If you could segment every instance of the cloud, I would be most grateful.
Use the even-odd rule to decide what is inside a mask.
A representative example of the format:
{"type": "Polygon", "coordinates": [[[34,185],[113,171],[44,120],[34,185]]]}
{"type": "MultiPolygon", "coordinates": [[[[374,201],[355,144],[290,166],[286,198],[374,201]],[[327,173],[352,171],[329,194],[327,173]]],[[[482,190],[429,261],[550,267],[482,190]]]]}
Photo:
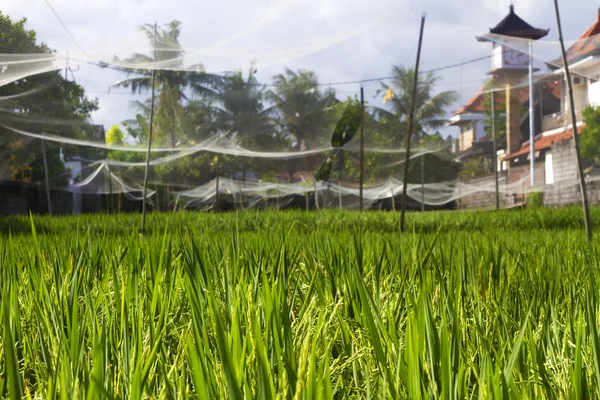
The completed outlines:
{"type": "MultiPolygon", "coordinates": [[[[421,12],[427,12],[422,62],[424,69],[431,69],[489,55],[491,51],[490,44],[477,42],[474,37],[494,26],[507,14],[510,0],[303,0],[223,0],[212,2],[194,2],[186,0],[49,0],[85,52],[106,57],[117,54],[125,56],[136,51],[148,53],[150,49],[147,39],[137,30],[141,24],[157,22],[163,24],[175,19],[182,21],[181,42],[191,54],[200,49],[197,58],[213,69],[229,66],[246,71],[251,60],[259,61],[259,78],[266,83],[285,66],[315,70],[322,82],[333,82],[364,79],[389,75],[391,64],[414,64],[421,12]]],[[[2,11],[15,19],[28,17],[27,27],[36,31],[40,40],[63,53],[75,54],[79,51],[43,0],[3,0],[2,11]]],[[[99,97],[101,109],[93,115],[96,122],[109,125],[131,117],[135,113],[128,105],[134,97],[116,93],[106,94],[107,87],[124,76],[114,72],[81,65],[74,77],[94,96],[99,97]]],[[[440,72],[442,79],[438,89],[460,91],[464,102],[478,90],[491,66],[491,61],[487,60],[440,72]]],[[[518,14],[534,26],[551,29],[549,40],[557,40],[552,0],[515,0],[515,7],[518,14]]],[[[596,16],[596,8],[586,0],[572,0],[561,10],[566,38],[577,38],[596,16]]],[[[359,90],[359,84],[336,87],[343,97],[359,90]]],[[[369,99],[381,85],[377,83],[364,85],[369,99]]]]}

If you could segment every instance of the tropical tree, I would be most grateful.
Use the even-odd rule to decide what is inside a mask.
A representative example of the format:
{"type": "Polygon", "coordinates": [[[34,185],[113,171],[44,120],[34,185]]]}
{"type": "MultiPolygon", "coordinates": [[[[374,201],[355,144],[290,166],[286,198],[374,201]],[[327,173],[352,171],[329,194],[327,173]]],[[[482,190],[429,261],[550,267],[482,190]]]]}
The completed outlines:
{"type": "Polygon", "coordinates": [[[580,145],[581,149],[581,154],[584,159],[591,160],[596,164],[600,163],[600,106],[587,106],[583,111],[583,119],[586,125],[583,129],[581,133],[580,145]]]}
{"type": "Polygon", "coordinates": [[[119,65],[118,69],[125,73],[129,78],[117,83],[116,87],[130,88],[133,93],[138,93],[149,91],[152,87],[152,70],[155,69],[157,100],[155,106],[155,117],[153,129],[153,137],[157,144],[168,145],[173,147],[182,142],[188,142],[192,139],[187,135],[185,129],[189,128],[190,124],[185,118],[184,103],[190,101],[192,96],[198,96],[202,98],[215,98],[218,94],[214,88],[222,82],[222,76],[206,73],[202,65],[188,66],[184,69],[183,61],[185,52],[179,42],[181,31],[181,22],[174,20],[163,27],[157,28],[150,24],[145,24],[140,28],[146,35],[154,50],[152,55],[147,55],[136,53],[127,60],[116,60],[115,64],[119,65]],[[148,64],[148,68],[139,68],[143,64],[148,64]],[[128,64],[137,68],[127,68],[128,64]]]}
{"type": "MultiPolygon", "coordinates": [[[[441,78],[430,72],[419,74],[415,104],[414,124],[413,137],[417,141],[430,130],[440,129],[446,122],[447,108],[457,100],[457,94],[453,91],[445,91],[435,94],[435,86],[441,78]]],[[[401,131],[395,133],[393,137],[395,144],[399,145],[407,132],[409,116],[415,76],[414,69],[402,66],[393,66],[391,84],[382,83],[382,88],[391,95],[388,109],[378,108],[377,113],[380,118],[394,118],[400,122],[401,131]]]]}
{"type": "MultiPolygon", "coordinates": [[[[67,80],[58,72],[47,72],[18,80],[0,87],[0,122],[6,126],[36,133],[44,133],[89,140],[94,128],[88,121],[90,114],[98,108],[97,99],[88,99],[82,86],[67,80]]],[[[13,131],[0,127],[0,137],[9,141],[4,143],[6,151],[2,152],[0,163],[0,177],[28,181],[40,181],[44,179],[44,167],[41,141],[14,135],[13,131]]],[[[26,29],[26,18],[15,22],[0,12],[0,53],[9,54],[50,54],[52,49],[42,43],[38,43],[35,31],[26,29]]],[[[63,184],[68,181],[67,171],[61,158],[61,147],[47,141],[45,153],[50,177],[62,177],[52,182],[63,184]]],[[[23,65],[10,63],[0,68],[0,75],[9,75],[23,65]]],[[[78,147],[77,153],[91,158],[98,156],[96,151],[78,147]]],[[[62,154],[70,155],[73,149],[69,146],[62,146],[62,154]]]]}
{"type": "MultiPolygon", "coordinates": [[[[330,141],[334,123],[330,106],[336,102],[334,90],[320,90],[318,79],[314,72],[303,70],[293,71],[287,68],[284,72],[273,77],[274,89],[269,92],[269,99],[275,104],[277,115],[278,125],[282,133],[291,143],[292,149],[296,151],[313,148],[319,144],[324,144],[330,141]]],[[[287,163],[290,182],[298,166],[299,167],[300,161],[291,159],[287,163]]],[[[312,169],[314,160],[310,157],[302,161],[307,169],[312,169]]]]}
{"type": "MultiPolygon", "coordinates": [[[[254,73],[254,68],[251,68],[247,78],[244,78],[241,72],[236,72],[228,75],[222,80],[222,84],[218,86],[219,97],[215,108],[216,114],[216,126],[242,147],[253,150],[272,150],[277,143],[271,116],[273,112],[273,107],[265,107],[264,101],[266,93],[266,87],[258,82],[254,73]]],[[[241,164],[243,172],[243,180],[246,180],[246,172],[249,165],[249,158],[241,157],[237,164],[241,164]]],[[[253,166],[257,167],[259,163],[255,162],[253,166]]]]}
{"type": "Polygon", "coordinates": [[[331,132],[327,132],[331,126],[329,117],[330,107],[335,101],[335,93],[331,88],[323,91],[319,88],[318,78],[314,72],[303,70],[293,71],[287,68],[284,73],[273,76],[274,90],[269,92],[269,97],[276,107],[284,127],[293,140],[293,146],[295,150],[312,147],[318,142],[320,137],[329,140],[331,132]]]}

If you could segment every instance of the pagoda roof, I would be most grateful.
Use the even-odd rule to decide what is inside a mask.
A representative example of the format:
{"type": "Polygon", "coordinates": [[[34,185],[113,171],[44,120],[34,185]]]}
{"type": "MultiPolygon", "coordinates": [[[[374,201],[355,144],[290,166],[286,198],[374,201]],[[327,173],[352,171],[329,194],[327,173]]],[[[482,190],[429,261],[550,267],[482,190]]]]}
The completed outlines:
{"type": "Polygon", "coordinates": [[[537,40],[544,37],[549,33],[549,29],[541,29],[535,28],[526,22],[514,12],[514,6],[510,4],[510,10],[508,15],[495,27],[490,29],[490,33],[518,38],[531,39],[537,40]]]}

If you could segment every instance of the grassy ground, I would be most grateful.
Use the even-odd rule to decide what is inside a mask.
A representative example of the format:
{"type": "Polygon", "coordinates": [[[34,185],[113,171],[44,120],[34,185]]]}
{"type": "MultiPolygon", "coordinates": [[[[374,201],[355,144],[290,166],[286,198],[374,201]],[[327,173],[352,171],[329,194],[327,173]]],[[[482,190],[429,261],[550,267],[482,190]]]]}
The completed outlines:
{"type": "MultiPolygon", "coordinates": [[[[215,215],[198,213],[156,214],[148,218],[150,233],[139,236],[139,215],[32,218],[13,217],[0,219],[0,300],[2,324],[0,346],[0,396],[17,399],[23,395],[35,398],[369,398],[592,398],[600,396],[600,340],[597,333],[600,292],[599,247],[585,240],[580,209],[564,209],[470,213],[464,212],[408,214],[409,234],[398,233],[398,213],[320,212],[248,213],[215,215]]],[[[600,224],[600,209],[593,209],[593,220],[600,224]]]]}

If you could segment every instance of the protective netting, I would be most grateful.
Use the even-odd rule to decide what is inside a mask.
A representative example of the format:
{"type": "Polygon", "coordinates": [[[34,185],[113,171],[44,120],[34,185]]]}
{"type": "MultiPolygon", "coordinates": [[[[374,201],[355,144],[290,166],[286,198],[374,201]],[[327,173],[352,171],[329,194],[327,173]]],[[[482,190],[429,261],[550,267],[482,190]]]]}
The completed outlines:
{"type": "MultiPolygon", "coordinates": [[[[138,210],[142,201],[150,130],[152,135],[147,174],[149,204],[157,210],[259,208],[360,208],[375,209],[400,208],[406,164],[407,122],[412,90],[414,49],[404,64],[395,61],[380,78],[368,75],[369,68],[387,53],[386,40],[377,40],[377,30],[394,22],[392,16],[402,7],[382,1],[357,15],[325,1],[322,12],[307,12],[300,2],[286,2],[270,8],[257,19],[212,43],[207,38],[183,39],[186,26],[176,21],[160,25],[145,24],[135,33],[114,42],[67,52],[51,51],[25,34],[0,28],[0,34],[20,37],[0,49],[0,180],[5,183],[21,183],[38,191],[38,197],[48,196],[56,211],[138,210]],[[357,52],[352,66],[334,62],[341,47],[357,52]]],[[[492,55],[456,63],[434,62],[425,43],[426,69],[419,74],[414,133],[409,158],[407,196],[408,208],[503,207],[523,205],[531,192],[543,193],[550,205],[577,201],[572,125],[559,43],[546,38],[535,41],[494,34],[476,34],[473,28],[472,41],[480,40],[481,53],[492,55]],[[534,105],[534,151],[533,186],[530,158],[530,105],[534,105]],[[532,77],[527,74],[531,56],[532,77]],[[529,101],[532,82],[534,101],[529,101]],[[491,118],[495,112],[495,134],[491,118]]],[[[577,40],[565,42],[575,91],[575,111],[580,129],[593,138],[592,109],[600,103],[600,35],[592,30],[577,40]]],[[[584,152],[587,180],[593,188],[600,147],[589,144],[584,152]]]]}

